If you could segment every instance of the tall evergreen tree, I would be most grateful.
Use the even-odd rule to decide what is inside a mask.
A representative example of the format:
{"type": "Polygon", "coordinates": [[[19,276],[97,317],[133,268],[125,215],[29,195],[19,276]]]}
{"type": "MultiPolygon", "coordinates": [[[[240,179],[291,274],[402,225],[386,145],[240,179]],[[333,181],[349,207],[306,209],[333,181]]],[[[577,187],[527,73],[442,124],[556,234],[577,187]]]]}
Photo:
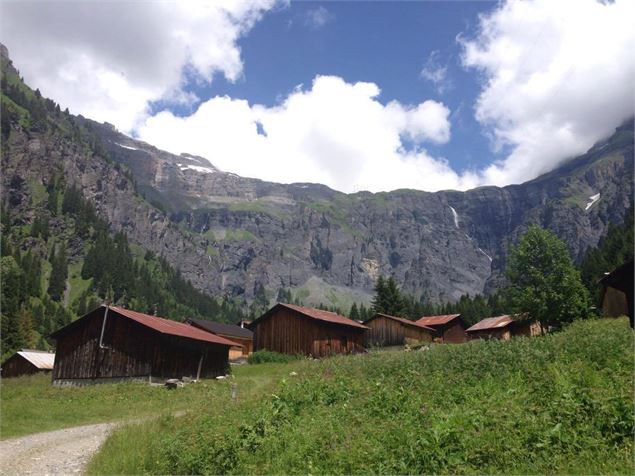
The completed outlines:
{"type": "Polygon", "coordinates": [[[52,299],[56,301],[61,301],[66,287],[66,282],[68,275],[68,265],[66,253],[66,245],[61,243],[60,248],[56,253],[56,248],[54,245],[50,260],[52,267],[49,282],[48,292],[52,299]]]}

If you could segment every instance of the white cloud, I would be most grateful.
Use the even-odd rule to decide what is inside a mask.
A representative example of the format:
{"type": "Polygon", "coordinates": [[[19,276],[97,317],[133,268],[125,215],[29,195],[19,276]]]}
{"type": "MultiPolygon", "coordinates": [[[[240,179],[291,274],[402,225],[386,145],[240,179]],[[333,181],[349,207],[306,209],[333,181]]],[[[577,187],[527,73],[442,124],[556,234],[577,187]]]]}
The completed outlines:
{"type": "Polygon", "coordinates": [[[448,90],[453,88],[453,82],[448,77],[448,71],[447,64],[442,63],[440,52],[437,50],[433,50],[430,54],[425,64],[420,73],[421,77],[431,82],[435,87],[439,94],[443,94],[448,90]]]}
{"type": "Polygon", "coordinates": [[[332,21],[334,17],[328,9],[323,6],[319,6],[318,8],[309,9],[306,13],[305,22],[311,29],[318,30],[322,28],[332,21]]]}
{"type": "Polygon", "coordinates": [[[252,2],[223,1],[216,0],[209,2],[157,2],[150,4],[143,2],[5,2],[2,6],[2,39],[27,83],[74,112],[101,121],[108,121],[129,132],[145,114],[149,102],[161,99],[190,104],[197,98],[182,91],[182,71],[186,65],[201,81],[210,81],[217,72],[233,82],[241,76],[243,68],[237,41],[275,4],[275,0],[259,0],[252,2]]]}
{"type": "Polygon", "coordinates": [[[445,143],[450,137],[449,109],[440,103],[429,100],[413,107],[392,101],[385,105],[378,100],[380,90],[376,84],[360,82],[351,84],[335,76],[317,76],[310,89],[295,88],[277,107],[267,107],[225,97],[215,97],[202,104],[192,116],[182,118],[165,111],[148,119],[138,130],[140,138],[159,147],[175,153],[188,152],[206,157],[218,168],[242,175],[280,182],[318,182],[346,192],[365,190],[377,191],[408,187],[417,189],[436,190],[447,188],[466,188],[475,184],[473,176],[459,177],[444,160],[431,157],[423,148],[426,142],[445,143]]]}
{"type": "Polygon", "coordinates": [[[584,152],[597,141],[607,136],[623,121],[634,114],[633,89],[635,82],[635,32],[633,25],[635,2],[628,0],[601,3],[593,0],[560,1],[538,0],[534,1],[509,1],[487,15],[481,17],[478,35],[472,40],[459,39],[464,48],[463,62],[466,67],[475,68],[483,75],[484,85],[476,105],[476,116],[494,138],[496,148],[511,147],[511,152],[505,160],[489,167],[480,174],[482,183],[503,185],[522,182],[554,168],[568,158],[584,152]]]}

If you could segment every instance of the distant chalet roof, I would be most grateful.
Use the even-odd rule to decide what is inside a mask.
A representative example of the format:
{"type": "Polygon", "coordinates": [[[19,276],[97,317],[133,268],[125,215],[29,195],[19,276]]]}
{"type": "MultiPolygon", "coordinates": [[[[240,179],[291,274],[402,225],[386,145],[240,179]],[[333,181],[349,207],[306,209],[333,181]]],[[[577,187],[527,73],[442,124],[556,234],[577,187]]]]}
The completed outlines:
{"type": "Polygon", "coordinates": [[[507,315],[501,315],[503,316],[492,317],[484,319],[480,321],[476,324],[467,329],[466,332],[469,332],[485,330],[493,330],[503,328],[509,325],[514,322],[514,317],[507,315]]]}
{"type": "Polygon", "coordinates": [[[223,323],[208,320],[194,319],[188,319],[187,322],[191,322],[194,325],[213,333],[219,335],[227,336],[246,339],[253,339],[253,332],[250,330],[233,324],[223,323]]]}
{"type": "Polygon", "coordinates": [[[461,316],[461,314],[450,314],[448,315],[424,316],[417,320],[416,322],[425,326],[429,326],[431,327],[444,325],[461,316]]]}
{"type": "Polygon", "coordinates": [[[421,324],[416,321],[412,321],[407,319],[395,316],[385,314],[381,313],[377,313],[372,317],[365,321],[364,324],[365,324],[378,317],[382,317],[396,321],[409,326],[427,330],[433,332],[437,332],[434,328],[421,324]]]}
{"type": "MultiPolygon", "coordinates": [[[[241,345],[230,340],[202,330],[187,324],[155,316],[149,315],[115,306],[109,306],[109,311],[132,320],[144,326],[166,335],[171,335],[220,345],[231,346],[239,346],[241,345]]],[[[87,316],[95,311],[95,309],[81,318],[62,328],[50,335],[55,337],[62,333],[68,328],[75,325],[87,316]]],[[[103,305],[99,307],[105,310],[107,306],[103,305]]]]}
{"type": "Polygon", "coordinates": [[[23,349],[17,352],[17,354],[24,358],[37,368],[41,370],[52,370],[54,365],[55,355],[54,353],[43,351],[27,349],[23,349]]]}
{"type": "Polygon", "coordinates": [[[264,314],[252,322],[251,326],[252,326],[261,320],[267,317],[280,307],[287,308],[303,315],[309,318],[333,324],[342,325],[353,327],[360,329],[366,330],[369,328],[353,320],[352,320],[333,312],[283,303],[278,303],[264,314]]]}

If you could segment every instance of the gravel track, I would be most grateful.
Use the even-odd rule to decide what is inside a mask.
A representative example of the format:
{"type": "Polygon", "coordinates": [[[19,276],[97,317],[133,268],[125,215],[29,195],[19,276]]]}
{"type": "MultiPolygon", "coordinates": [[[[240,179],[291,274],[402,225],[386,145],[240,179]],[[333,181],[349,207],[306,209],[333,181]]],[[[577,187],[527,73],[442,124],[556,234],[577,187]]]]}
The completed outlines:
{"type": "Polygon", "coordinates": [[[96,452],[117,423],[103,423],[34,434],[22,437],[0,441],[0,472],[3,476],[22,475],[56,475],[81,474],[90,457],[96,452]]]}

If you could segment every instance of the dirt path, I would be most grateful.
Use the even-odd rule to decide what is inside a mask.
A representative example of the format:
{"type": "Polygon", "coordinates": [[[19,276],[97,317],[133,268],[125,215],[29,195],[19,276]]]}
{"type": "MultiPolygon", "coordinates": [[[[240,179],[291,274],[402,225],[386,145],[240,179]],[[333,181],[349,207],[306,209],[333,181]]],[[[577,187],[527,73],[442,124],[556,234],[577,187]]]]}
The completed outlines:
{"type": "Polygon", "coordinates": [[[33,475],[76,474],[81,473],[87,462],[105,440],[109,433],[118,424],[112,423],[99,424],[83,426],[35,434],[7,440],[0,441],[0,472],[3,476],[18,475],[33,475]]]}

